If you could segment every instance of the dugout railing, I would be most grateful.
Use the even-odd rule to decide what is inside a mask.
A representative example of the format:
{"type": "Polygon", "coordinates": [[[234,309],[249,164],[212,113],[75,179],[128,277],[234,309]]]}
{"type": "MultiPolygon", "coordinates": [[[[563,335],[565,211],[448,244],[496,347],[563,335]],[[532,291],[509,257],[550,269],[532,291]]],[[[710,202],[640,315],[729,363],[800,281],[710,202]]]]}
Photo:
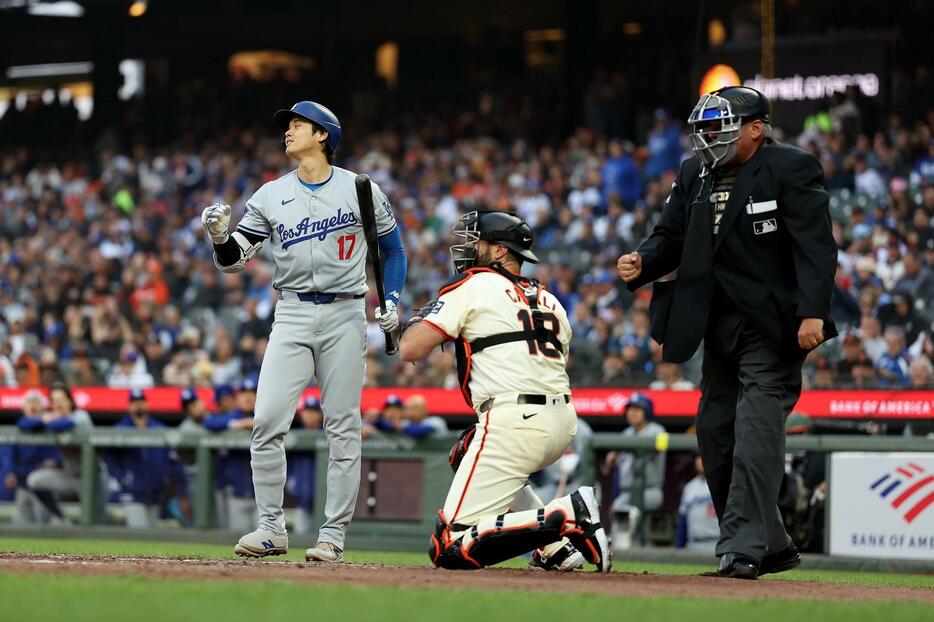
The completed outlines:
{"type": "MultiPolygon", "coordinates": [[[[448,464],[448,452],[458,435],[446,434],[418,440],[406,437],[382,435],[363,442],[363,473],[351,537],[355,547],[420,549],[433,529],[437,510],[442,503],[453,475],[448,464]]],[[[103,451],[133,447],[160,447],[194,453],[194,481],[189,483],[193,527],[211,530],[214,526],[214,455],[219,450],[249,451],[249,433],[240,431],[216,433],[198,432],[186,434],[174,429],[144,430],[101,428],[60,433],[26,433],[13,426],[0,426],[0,445],[39,445],[80,448],[81,464],[80,525],[93,526],[100,520],[101,494],[99,472],[103,451]]],[[[626,451],[634,454],[636,469],[632,499],[634,507],[643,508],[645,455],[655,452],[692,452],[697,449],[696,436],[685,434],[662,434],[655,437],[623,437],[620,433],[594,432],[582,461],[581,482],[598,481],[598,458],[608,451],[626,451]]],[[[835,435],[805,435],[786,437],[787,451],[825,452],[828,460],[831,453],[841,451],[886,452],[934,452],[934,439],[920,437],[835,435]]],[[[294,430],[285,439],[287,453],[308,452],[315,454],[316,490],[323,492],[326,488],[327,446],[323,431],[294,430]]],[[[315,502],[315,524],[323,522],[323,502],[315,502]]],[[[639,524],[637,533],[644,536],[644,526],[639,524]]]]}

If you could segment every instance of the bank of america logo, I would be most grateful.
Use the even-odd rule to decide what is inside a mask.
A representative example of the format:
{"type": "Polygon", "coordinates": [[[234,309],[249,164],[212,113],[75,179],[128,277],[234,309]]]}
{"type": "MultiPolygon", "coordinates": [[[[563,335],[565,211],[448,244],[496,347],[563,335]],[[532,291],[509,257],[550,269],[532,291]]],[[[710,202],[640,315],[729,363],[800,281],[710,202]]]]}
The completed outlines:
{"type": "Polygon", "coordinates": [[[876,492],[880,498],[890,503],[892,508],[900,514],[909,525],[923,512],[934,503],[934,475],[926,473],[924,468],[914,463],[909,462],[895,468],[892,473],[887,473],[870,485],[869,489],[876,492]]]}

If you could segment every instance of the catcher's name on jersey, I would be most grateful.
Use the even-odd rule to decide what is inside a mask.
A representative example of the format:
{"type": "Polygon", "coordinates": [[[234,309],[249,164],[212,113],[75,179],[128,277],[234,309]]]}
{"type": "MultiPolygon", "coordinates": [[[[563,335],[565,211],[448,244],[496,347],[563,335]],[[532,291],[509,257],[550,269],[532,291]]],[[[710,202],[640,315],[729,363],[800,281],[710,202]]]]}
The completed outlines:
{"type": "MultiPolygon", "coordinates": [[[[247,202],[245,213],[236,229],[269,238],[269,245],[275,261],[274,287],[279,290],[302,292],[316,291],[329,293],[362,294],[367,292],[365,273],[366,248],[355,185],[355,173],[332,165],[332,176],[323,183],[309,186],[300,182],[296,170],[262,186],[247,202]]],[[[391,232],[396,225],[388,200],[376,184],[371,182],[374,203],[383,209],[376,209],[377,234],[381,236],[391,232]]]]}
{"type": "MultiPolygon", "coordinates": [[[[542,291],[537,299],[546,329],[554,334],[561,346],[557,348],[551,343],[537,343],[533,341],[515,341],[485,348],[471,357],[468,376],[470,397],[476,409],[486,398],[509,393],[526,393],[552,395],[570,395],[570,385],[566,369],[566,358],[571,331],[566,312],[558,300],[548,292],[542,291]]],[[[438,302],[423,321],[452,340],[464,339],[468,342],[492,335],[523,330],[533,326],[530,306],[509,279],[494,271],[475,270],[458,282],[442,289],[438,302]]]]}

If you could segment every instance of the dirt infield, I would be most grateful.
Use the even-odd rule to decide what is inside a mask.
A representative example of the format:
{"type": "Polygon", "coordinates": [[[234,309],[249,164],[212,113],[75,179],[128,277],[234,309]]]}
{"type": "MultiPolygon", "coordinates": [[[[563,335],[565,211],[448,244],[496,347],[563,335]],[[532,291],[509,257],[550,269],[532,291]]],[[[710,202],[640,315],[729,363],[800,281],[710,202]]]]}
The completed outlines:
{"type": "Polygon", "coordinates": [[[446,571],[423,567],[391,565],[347,564],[336,566],[291,562],[163,559],[159,558],[129,558],[71,555],[34,555],[0,552],[0,572],[49,573],[85,576],[126,575],[149,577],[158,579],[255,581],[260,577],[266,580],[281,580],[299,583],[391,586],[415,588],[552,591],[590,593],[614,596],[700,597],[734,599],[770,598],[796,600],[880,601],[907,601],[934,603],[934,590],[792,581],[742,581],[713,577],[623,573],[604,575],[588,572],[564,574],[498,568],[467,572],[446,571]]]}

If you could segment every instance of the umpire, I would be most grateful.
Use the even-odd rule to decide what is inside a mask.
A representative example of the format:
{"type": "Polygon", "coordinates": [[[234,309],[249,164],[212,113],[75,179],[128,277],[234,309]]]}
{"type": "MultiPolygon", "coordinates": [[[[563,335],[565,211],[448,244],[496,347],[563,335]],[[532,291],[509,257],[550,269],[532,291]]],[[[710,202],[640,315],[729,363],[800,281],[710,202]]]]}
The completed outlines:
{"type": "Polygon", "coordinates": [[[784,467],[784,421],[800,395],[802,365],[807,352],[837,334],[829,316],[836,258],[821,165],[814,156],[798,148],[772,141],[768,100],[756,90],[745,87],[727,87],[701,97],[689,118],[694,156],[683,163],[657,227],[636,251],[621,256],[616,267],[631,291],[676,271],[676,279],[655,282],[650,310],[653,338],[663,346],[663,360],[678,363],[689,360],[704,340],[702,392],[697,421],[698,441],[721,532],[716,548],[721,576],[748,579],[797,567],[801,560],[776,508],[784,467]]]}

